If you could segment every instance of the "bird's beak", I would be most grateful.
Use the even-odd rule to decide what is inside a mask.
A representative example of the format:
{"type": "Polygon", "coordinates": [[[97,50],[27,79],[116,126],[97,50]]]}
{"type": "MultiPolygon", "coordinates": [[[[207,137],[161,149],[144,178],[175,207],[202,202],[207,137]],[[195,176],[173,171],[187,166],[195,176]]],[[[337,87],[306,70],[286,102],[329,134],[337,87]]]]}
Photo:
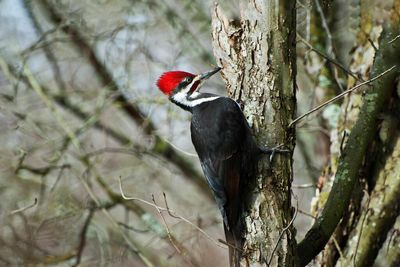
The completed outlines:
{"type": "Polygon", "coordinates": [[[195,90],[190,93],[192,93],[199,90],[203,82],[205,81],[216,73],[220,71],[223,68],[219,67],[217,67],[212,70],[198,75],[194,78],[194,81],[196,81],[200,84],[198,84],[196,89],[195,90]]]}
{"type": "Polygon", "coordinates": [[[209,78],[213,75],[218,72],[222,69],[221,67],[217,67],[212,70],[198,75],[197,74],[196,78],[201,81],[207,80],[209,78]]]}

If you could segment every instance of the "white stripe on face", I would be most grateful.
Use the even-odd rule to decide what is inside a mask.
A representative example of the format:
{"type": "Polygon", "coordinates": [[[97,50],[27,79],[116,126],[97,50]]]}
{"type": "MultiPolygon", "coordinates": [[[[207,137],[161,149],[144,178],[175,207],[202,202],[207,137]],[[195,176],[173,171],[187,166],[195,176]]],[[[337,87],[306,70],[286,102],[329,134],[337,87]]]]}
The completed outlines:
{"type": "Polygon", "coordinates": [[[196,92],[194,92],[191,97],[190,95],[188,98],[188,95],[186,93],[180,92],[173,95],[172,99],[176,102],[185,106],[193,108],[194,107],[200,104],[211,101],[215,100],[221,97],[222,96],[213,96],[196,99],[192,99],[194,98],[192,96],[196,97],[200,94],[196,92]]]}
{"type": "MultiPolygon", "coordinates": [[[[193,85],[198,81],[200,76],[198,75],[199,76],[195,76],[190,84],[189,84],[183,89],[178,93],[183,93],[188,94],[190,91],[193,85]]],[[[203,82],[201,80],[198,86],[197,85],[196,91],[201,87],[203,82]]]]}

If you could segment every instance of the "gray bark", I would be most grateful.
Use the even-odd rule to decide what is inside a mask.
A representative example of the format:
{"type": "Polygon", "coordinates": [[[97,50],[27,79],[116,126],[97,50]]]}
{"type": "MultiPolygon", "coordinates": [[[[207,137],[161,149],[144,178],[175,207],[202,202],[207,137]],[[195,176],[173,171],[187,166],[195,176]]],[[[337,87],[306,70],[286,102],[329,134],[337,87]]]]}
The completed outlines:
{"type": "MultiPolygon", "coordinates": [[[[288,125],[295,115],[295,78],[296,72],[295,49],[295,1],[244,1],[240,7],[241,14],[239,21],[229,20],[223,13],[217,3],[212,12],[212,23],[214,54],[219,65],[223,67],[222,73],[230,96],[240,103],[257,139],[259,145],[273,147],[282,144],[288,148],[293,149],[295,142],[294,129],[289,129],[288,125]]],[[[295,232],[291,224],[293,214],[291,204],[290,186],[292,179],[292,158],[290,154],[277,154],[270,165],[266,156],[260,163],[255,183],[247,190],[245,198],[250,200],[247,209],[243,216],[245,223],[244,235],[245,239],[241,261],[243,266],[295,266],[295,232]]]]}

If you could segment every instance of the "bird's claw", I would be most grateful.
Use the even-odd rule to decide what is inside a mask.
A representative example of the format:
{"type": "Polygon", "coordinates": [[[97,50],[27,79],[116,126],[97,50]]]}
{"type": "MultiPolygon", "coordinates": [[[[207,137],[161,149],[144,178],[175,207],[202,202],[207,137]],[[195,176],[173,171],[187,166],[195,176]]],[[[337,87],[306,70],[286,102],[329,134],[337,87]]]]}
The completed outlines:
{"type": "Polygon", "coordinates": [[[271,163],[274,157],[276,153],[288,153],[292,152],[288,149],[281,149],[282,146],[283,148],[283,144],[281,144],[277,146],[272,148],[264,147],[260,147],[261,151],[266,154],[270,154],[270,155],[269,159],[271,163]]]}

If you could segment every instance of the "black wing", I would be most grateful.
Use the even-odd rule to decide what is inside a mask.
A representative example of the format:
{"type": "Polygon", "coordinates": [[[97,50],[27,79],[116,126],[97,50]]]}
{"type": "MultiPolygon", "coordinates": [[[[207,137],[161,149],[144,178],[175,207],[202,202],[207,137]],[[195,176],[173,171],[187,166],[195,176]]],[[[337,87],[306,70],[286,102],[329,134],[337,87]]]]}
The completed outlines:
{"type": "Polygon", "coordinates": [[[219,101],[218,100],[203,104],[198,109],[194,109],[191,127],[192,141],[199,156],[204,174],[213,193],[223,218],[225,226],[229,229],[237,223],[240,201],[241,168],[242,164],[242,146],[246,136],[247,123],[238,105],[232,99],[224,98],[219,101]]]}

